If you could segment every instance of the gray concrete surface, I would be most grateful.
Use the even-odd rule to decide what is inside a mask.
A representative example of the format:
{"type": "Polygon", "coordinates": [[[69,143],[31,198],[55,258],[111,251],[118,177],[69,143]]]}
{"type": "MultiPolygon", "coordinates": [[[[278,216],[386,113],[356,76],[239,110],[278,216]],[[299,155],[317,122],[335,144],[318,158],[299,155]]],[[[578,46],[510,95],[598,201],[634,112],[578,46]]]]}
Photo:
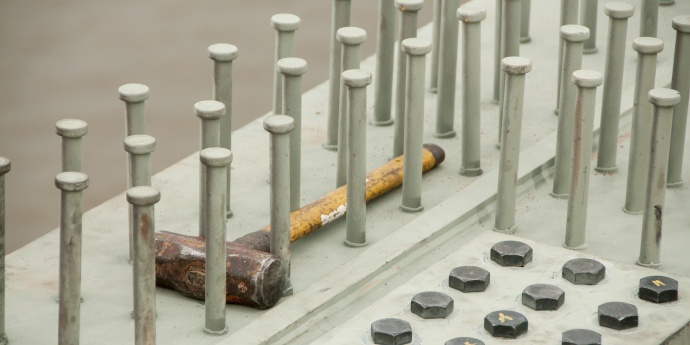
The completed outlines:
{"type": "MultiPolygon", "coordinates": [[[[326,0],[262,0],[212,0],[199,2],[137,1],[64,1],[58,2],[7,0],[0,5],[0,154],[12,160],[13,170],[7,177],[7,248],[9,253],[56,227],[59,220],[59,193],[51,182],[60,170],[60,141],[54,130],[55,121],[65,118],[79,118],[89,123],[89,132],[83,139],[83,169],[93,181],[92,187],[84,194],[84,206],[86,211],[126,189],[125,153],[123,149],[124,129],[124,105],[117,97],[117,87],[134,81],[151,87],[151,96],[146,105],[147,133],[155,137],[159,144],[152,158],[154,174],[198,150],[198,133],[189,129],[198,126],[192,107],[196,101],[212,98],[212,60],[207,57],[207,46],[216,43],[230,43],[239,47],[239,57],[234,66],[234,127],[239,128],[270,110],[272,102],[274,31],[270,25],[270,16],[279,13],[292,13],[301,17],[303,26],[297,32],[296,55],[307,60],[310,66],[303,85],[306,91],[328,78],[328,60],[331,2],[326,0]]],[[[352,7],[352,25],[364,28],[370,37],[363,46],[363,57],[375,53],[377,4],[369,0],[355,0],[352,7]]],[[[420,12],[420,26],[432,20],[432,0],[425,0],[425,9],[420,12]]]]}

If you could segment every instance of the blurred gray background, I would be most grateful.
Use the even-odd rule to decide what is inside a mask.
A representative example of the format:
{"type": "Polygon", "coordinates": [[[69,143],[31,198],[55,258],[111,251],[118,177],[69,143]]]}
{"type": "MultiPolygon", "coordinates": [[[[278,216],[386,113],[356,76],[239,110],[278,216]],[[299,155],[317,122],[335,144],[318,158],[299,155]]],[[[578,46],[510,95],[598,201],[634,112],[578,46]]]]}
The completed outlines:
{"type": "MultiPolygon", "coordinates": [[[[60,170],[60,137],[55,134],[55,122],[64,118],[79,118],[89,123],[89,133],[83,139],[83,171],[90,176],[90,187],[84,192],[84,209],[88,210],[126,189],[125,153],[122,144],[124,137],[124,103],[118,99],[117,87],[126,83],[141,83],[150,86],[151,96],[146,105],[147,133],[157,138],[157,148],[152,157],[154,174],[198,150],[198,120],[193,111],[194,102],[212,98],[212,61],[207,56],[207,46],[216,43],[231,43],[239,47],[239,58],[233,64],[234,89],[233,126],[238,128],[270,111],[272,102],[274,32],[270,25],[270,16],[279,13],[292,13],[302,18],[302,24],[296,39],[296,56],[308,60],[309,69],[302,82],[305,91],[326,80],[328,75],[331,5],[330,0],[274,0],[134,1],[130,0],[54,1],[4,0],[0,5],[0,155],[12,159],[12,170],[6,177],[6,244],[8,253],[59,226],[59,192],[54,185],[54,177],[60,170]]],[[[378,0],[352,0],[352,26],[362,27],[369,33],[362,55],[369,56],[375,52],[378,0]]],[[[432,0],[425,0],[425,7],[420,13],[420,26],[431,21],[432,0]]]]}

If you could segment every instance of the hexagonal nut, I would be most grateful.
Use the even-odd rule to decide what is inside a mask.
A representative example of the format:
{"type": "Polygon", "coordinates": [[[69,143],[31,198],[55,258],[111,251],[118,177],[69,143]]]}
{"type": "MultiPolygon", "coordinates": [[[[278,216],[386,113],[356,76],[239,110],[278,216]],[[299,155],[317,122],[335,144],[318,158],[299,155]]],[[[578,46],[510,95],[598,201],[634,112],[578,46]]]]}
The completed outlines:
{"type": "Polygon", "coordinates": [[[424,319],[445,318],[452,313],[454,306],[454,300],[449,296],[443,293],[437,292],[430,291],[426,292],[417,293],[412,299],[411,304],[411,311],[424,319]]]}
{"type": "Polygon", "coordinates": [[[678,300],[678,281],[669,277],[661,276],[651,276],[640,279],[638,295],[639,298],[645,300],[656,303],[664,303],[676,301],[678,300]]]}
{"type": "Polygon", "coordinates": [[[459,338],[454,338],[447,341],[443,344],[446,345],[485,345],[485,343],[480,340],[474,338],[468,337],[457,337],[459,338]]]}
{"type": "Polygon", "coordinates": [[[562,272],[562,277],[567,280],[576,285],[596,285],[604,279],[606,270],[604,265],[596,260],[584,258],[579,258],[570,260],[563,265],[562,272]]]}
{"type": "Polygon", "coordinates": [[[504,267],[523,267],[532,261],[533,251],[531,247],[523,242],[515,241],[504,241],[497,243],[491,248],[490,255],[491,260],[504,267]]]}
{"type": "Polygon", "coordinates": [[[465,293],[474,292],[484,292],[490,283],[490,272],[477,266],[461,266],[453,269],[449,275],[449,285],[450,287],[465,293]]]}
{"type": "Polygon", "coordinates": [[[602,345],[602,339],[601,334],[590,330],[584,329],[573,329],[562,333],[562,345],[602,345]]]}
{"type": "Polygon", "coordinates": [[[525,316],[517,312],[505,310],[500,310],[488,314],[484,320],[484,327],[487,332],[494,337],[503,338],[515,339],[528,332],[528,321],[525,316]]]}
{"type": "Polygon", "coordinates": [[[638,326],[638,314],[637,307],[631,304],[622,302],[609,302],[603,304],[598,307],[598,318],[600,326],[618,330],[623,330],[636,327],[638,326]]]}
{"type": "Polygon", "coordinates": [[[409,322],[395,318],[386,318],[375,321],[371,325],[371,336],[375,344],[386,345],[400,345],[412,343],[412,330],[409,322]]]}
{"type": "Polygon", "coordinates": [[[525,288],[522,294],[522,304],[537,311],[548,310],[558,310],[563,305],[565,298],[565,292],[561,289],[553,285],[545,284],[534,284],[525,288]]]}

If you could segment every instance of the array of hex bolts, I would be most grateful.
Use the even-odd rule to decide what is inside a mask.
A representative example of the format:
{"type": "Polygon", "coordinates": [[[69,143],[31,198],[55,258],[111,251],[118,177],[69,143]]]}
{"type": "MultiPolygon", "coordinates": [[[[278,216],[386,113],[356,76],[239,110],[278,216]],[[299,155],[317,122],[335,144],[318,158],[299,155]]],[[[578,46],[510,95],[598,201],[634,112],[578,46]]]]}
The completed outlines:
{"type": "MultiPolygon", "coordinates": [[[[483,329],[493,338],[516,339],[528,333],[529,321],[525,315],[514,310],[497,310],[489,313],[483,318],[483,329]]],[[[454,299],[446,293],[431,291],[424,291],[413,296],[410,303],[410,311],[422,319],[445,319],[462,307],[456,305],[454,299]]],[[[474,293],[485,292],[491,283],[491,275],[488,270],[477,266],[460,266],[452,269],[448,277],[448,286],[465,294],[466,298],[475,298],[474,293]]],[[[501,241],[492,246],[489,256],[494,265],[520,270],[533,264],[533,249],[527,244],[517,241],[501,241]]],[[[573,285],[597,285],[606,278],[606,267],[598,261],[587,258],[575,258],[564,263],[561,270],[561,278],[573,285]]],[[[565,291],[556,285],[548,284],[533,284],[524,288],[521,294],[521,301],[524,306],[535,311],[557,311],[565,302],[565,291]]],[[[635,305],[623,302],[609,302],[599,305],[597,312],[599,326],[619,331],[637,327],[639,323],[639,316],[635,305]]],[[[382,345],[398,345],[411,343],[415,337],[410,322],[397,318],[386,318],[374,321],[371,325],[371,336],[374,343],[382,345]]],[[[678,300],[678,282],[670,277],[654,275],[640,278],[637,293],[638,299],[657,304],[673,302],[678,300]]],[[[562,333],[562,345],[602,345],[602,335],[594,331],[584,329],[572,329],[562,333]]],[[[485,344],[482,340],[470,337],[458,337],[446,341],[444,345],[473,344],[485,344]]],[[[447,322],[438,327],[448,327],[447,322]]]]}
{"type": "MultiPolygon", "coordinates": [[[[404,154],[404,177],[401,210],[408,212],[421,212],[421,167],[426,54],[431,53],[430,91],[437,93],[435,135],[439,138],[454,137],[455,94],[459,25],[462,21],[462,175],[480,175],[480,26],[487,14],[483,8],[459,6],[460,0],[435,0],[433,42],[417,38],[417,12],[422,9],[423,0],[380,0],[373,126],[394,125],[393,158],[404,154]],[[400,44],[399,54],[394,54],[396,37],[400,44]],[[396,33],[396,9],[399,25],[396,33]]],[[[615,173],[627,20],[635,13],[632,5],[624,2],[608,2],[603,11],[610,19],[606,56],[606,74],[582,69],[582,55],[596,53],[597,0],[561,0],[561,39],[559,43],[557,96],[558,135],[552,196],[569,199],[564,247],[575,249],[584,248],[596,88],[604,84],[597,172],[615,173]]],[[[639,265],[654,267],[660,266],[660,233],[664,204],[664,185],[671,187],[682,185],[681,172],[690,86],[690,15],[675,17],[671,25],[677,31],[671,89],[655,88],[656,55],[664,49],[664,42],[657,38],[658,6],[673,4],[673,0],[643,0],[641,8],[640,38],[635,39],[632,48],[638,53],[627,192],[623,211],[634,214],[644,213],[639,265]]],[[[232,64],[238,55],[236,46],[216,43],[207,49],[214,64],[213,100],[197,102],[193,109],[201,121],[200,149],[199,234],[206,239],[206,333],[223,335],[228,329],[225,318],[226,217],[231,217],[230,189],[232,82],[232,64]]],[[[372,74],[360,69],[360,46],[368,37],[363,29],[349,27],[351,0],[333,0],[329,100],[325,148],[338,151],[336,185],[347,185],[346,245],[366,246],[365,164],[366,160],[366,88],[372,81],[372,74]]],[[[270,19],[276,33],[273,114],[264,120],[264,127],[270,134],[271,160],[271,252],[282,258],[286,272],[285,296],[293,293],[289,278],[290,256],[289,214],[300,207],[301,103],[301,77],[307,70],[307,62],[294,56],[295,31],[301,26],[299,17],[281,13],[270,19]]],[[[119,88],[120,99],[126,103],[126,137],[123,145],[128,154],[129,257],[133,265],[135,344],[155,344],[154,206],[160,199],[160,192],[151,186],[150,157],[156,146],[155,138],[145,134],[144,105],[149,96],[148,86],[129,83],[119,88]]],[[[520,56],[520,43],[531,41],[529,30],[530,0],[497,0],[493,100],[499,104],[500,159],[495,231],[515,233],[515,203],[525,78],[532,68],[531,60],[520,56]]],[[[62,195],[60,262],[60,344],[79,343],[81,259],[81,193],[89,184],[88,176],[81,172],[81,139],[87,132],[86,122],[68,119],[57,122],[57,132],[63,139],[62,172],[54,180],[62,195]]],[[[494,336],[514,338],[527,331],[527,318],[508,310],[492,312],[485,319],[485,329],[494,336]]],[[[422,293],[413,298],[412,311],[424,318],[446,317],[453,310],[453,300],[440,293],[422,293]]],[[[534,285],[525,289],[522,302],[536,310],[557,309],[563,302],[563,291],[553,286],[534,285]]],[[[635,307],[614,302],[599,306],[600,325],[621,330],[636,325],[635,307]]],[[[372,324],[372,338],[382,344],[401,344],[412,339],[408,324],[399,320],[381,320],[372,324]]],[[[482,291],[489,283],[489,273],[473,267],[458,267],[451,275],[451,286],[465,292],[482,291]]],[[[669,301],[678,284],[665,277],[648,277],[640,282],[640,298],[659,302],[669,301]]],[[[0,260],[4,260],[4,174],[10,170],[10,161],[0,157],[0,260]]],[[[577,268],[595,263],[568,262],[563,269],[564,277],[572,282],[599,280],[577,274],[577,268]]],[[[493,255],[500,265],[524,266],[528,255],[493,255]]],[[[0,344],[7,342],[4,332],[4,288],[0,290],[0,344]]],[[[597,338],[584,330],[572,330],[563,334],[564,344],[567,338],[597,338]]],[[[461,344],[469,338],[456,338],[445,344],[461,344]]]]}

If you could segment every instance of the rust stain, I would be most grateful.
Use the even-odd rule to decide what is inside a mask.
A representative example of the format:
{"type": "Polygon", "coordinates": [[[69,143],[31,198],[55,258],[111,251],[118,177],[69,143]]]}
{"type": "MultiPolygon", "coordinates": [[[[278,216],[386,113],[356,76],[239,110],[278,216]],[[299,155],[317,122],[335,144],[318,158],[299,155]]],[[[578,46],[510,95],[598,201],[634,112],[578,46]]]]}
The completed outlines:
{"type": "Polygon", "coordinates": [[[656,243],[660,243],[662,235],[662,222],[663,210],[663,206],[659,205],[655,205],[654,208],[654,213],[655,221],[654,226],[656,238],[656,243]]]}

